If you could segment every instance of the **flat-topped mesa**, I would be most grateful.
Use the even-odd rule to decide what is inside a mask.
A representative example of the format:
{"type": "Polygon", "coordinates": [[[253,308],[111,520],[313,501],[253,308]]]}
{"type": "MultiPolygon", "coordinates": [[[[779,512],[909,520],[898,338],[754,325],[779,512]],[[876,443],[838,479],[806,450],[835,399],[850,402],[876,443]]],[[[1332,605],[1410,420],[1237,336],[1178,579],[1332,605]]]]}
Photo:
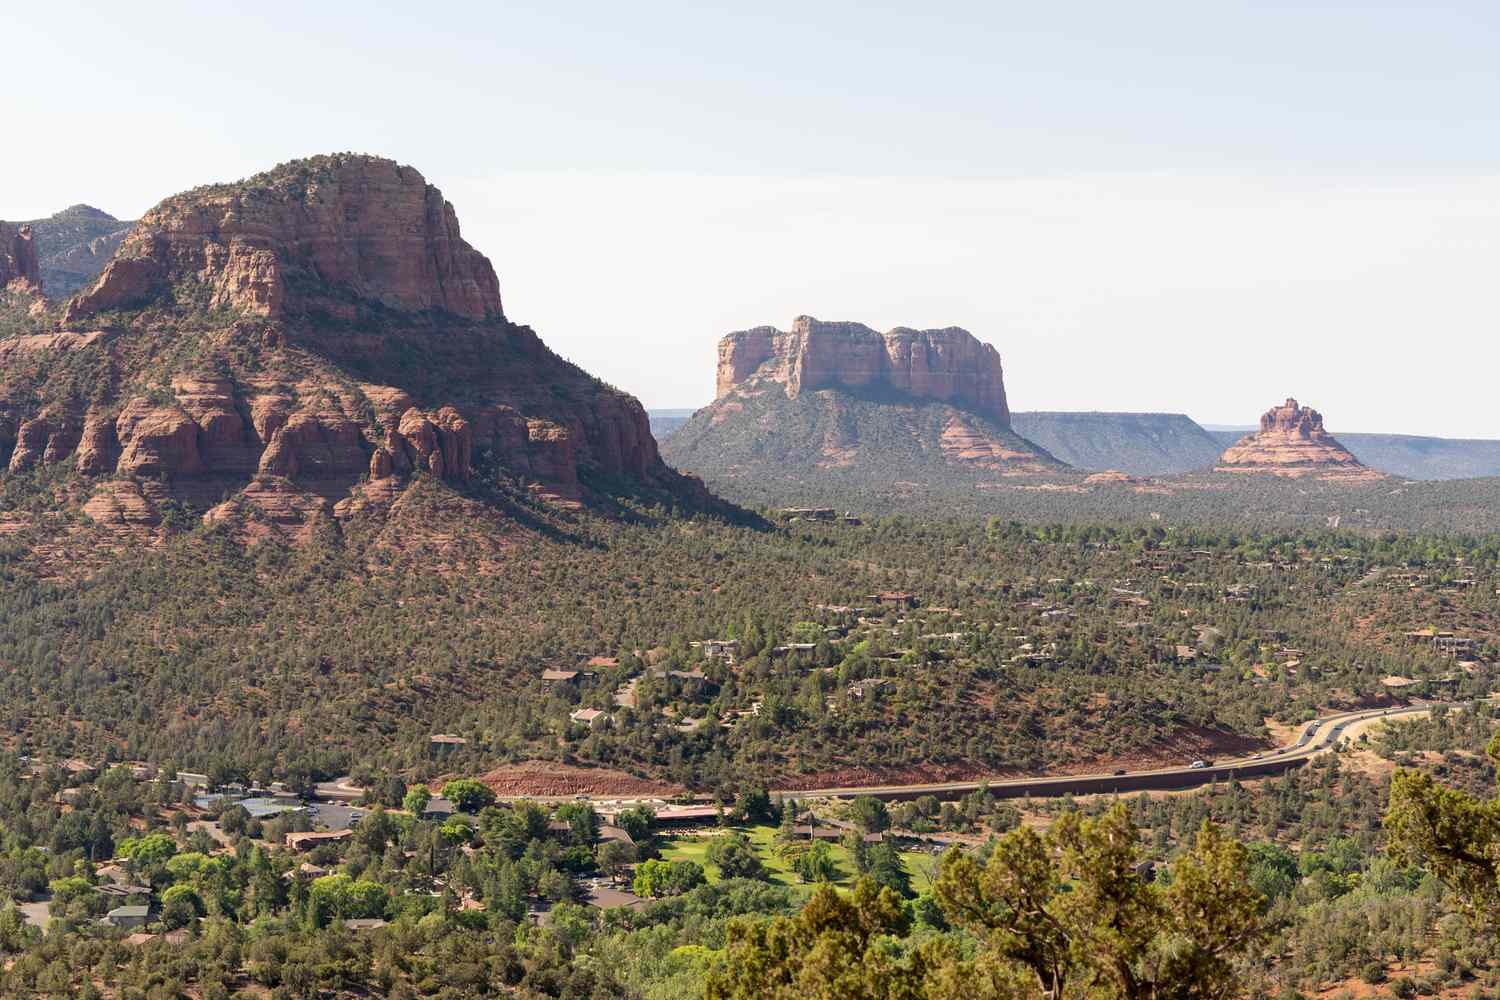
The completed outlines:
{"type": "Polygon", "coordinates": [[[185,280],[207,285],[209,308],[229,307],[251,315],[271,317],[313,311],[347,315],[353,298],[408,312],[440,311],[472,321],[503,317],[497,277],[489,261],[462,239],[454,208],[416,170],[379,157],[338,153],[295,161],[237,183],[203,186],[160,202],[136,224],[96,283],[69,303],[65,321],[78,320],[98,312],[143,304],[185,280]]]}
{"type": "Polygon", "coordinates": [[[1313,409],[1300,407],[1295,399],[1289,398],[1280,406],[1274,407],[1261,416],[1259,431],[1246,436],[1223,453],[1216,471],[1270,474],[1292,478],[1309,477],[1344,480],[1363,480],[1383,478],[1383,474],[1364,465],[1338,441],[1324,429],[1322,415],[1313,409]]]}
{"type": "Polygon", "coordinates": [[[802,392],[828,388],[883,388],[905,394],[917,400],[936,400],[979,413],[1009,428],[1009,415],[998,351],[959,327],[925,330],[900,327],[882,334],[860,323],[826,323],[806,316],[796,318],[789,333],[767,326],[729,334],[720,341],[716,396],[721,399],[741,386],[761,380],[778,381],[793,400],[802,392]]]}
{"type": "Polygon", "coordinates": [[[0,221],[0,292],[7,290],[13,284],[21,285],[31,292],[40,292],[42,286],[36,245],[32,237],[32,231],[29,225],[14,226],[0,221]]]}

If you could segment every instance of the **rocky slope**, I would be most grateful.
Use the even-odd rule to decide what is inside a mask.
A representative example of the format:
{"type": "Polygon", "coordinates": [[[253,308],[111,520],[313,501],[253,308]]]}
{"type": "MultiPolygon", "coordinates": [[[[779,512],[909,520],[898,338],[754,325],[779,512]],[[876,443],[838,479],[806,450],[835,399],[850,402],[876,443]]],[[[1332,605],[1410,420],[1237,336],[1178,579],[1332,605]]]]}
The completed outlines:
{"type": "Polygon", "coordinates": [[[959,328],[920,331],[902,327],[883,334],[857,323],[826,323],[800,316],[788,333],[765,327],[730,334],[719,342],[717,399],[673,432],[662,446],[668,461],[748,500],[756,493],[736,490],[734,484],[779,479],[806,483],[810,489],[837,479],[853,490],[888,490],[894,481],[952,479],[972,490],[980,480],[1051,473],[1063,467],[1051,456],[1011,431],[999,353],[959,328]]]}
{"type": "Polygon", "coordinates": [[[299,535],[329,521],[392,507],[417,475],[459,487],[506,478],[546,498],[574,503],[595,498],[590,482],[693,505],[711,502],[702,486],[663,465],[641,404],[552,354],[532,330],[505,319],[495,272],[487,259],[462,239],[454,209],[416,170],[374,157],[343,154],[293,162],[238,183],[207,186],[165,200],[139,220],[96,282],[68,302],[60,326],[0,340],[0,462],[13,478],[59,469],[88,518],[119,529],[154,529],[168,507],[206,509],[206,519],[299,535]]]}
{"type": "Polygon", "coordinates": [[[1381,478],[1382,474],[1365,466],[1336,439],[1324,429],[1322,415],[1315,410],[1301,407],[1295,399],[1289,398],[1282,405],[1268,410],[1261,418],[1259,428],[1224,451],[1215,470],[1220,472],[1268,474],[1292,478],[1312,477],[1327,480],[1368,480],[1381,478]]]}
{"type": "Polygon", "coordinates": [[[1213,467],[1223,449],[1213,436],[1185,415],[1164,413],[1052,412],[1021,412],[1012,414],[1012,429],[1067,464],[1083,470],[1119,470],[1134,476],[1170,475],[1213,467]]]}
{"type": "Polygon", "coordinates": [[[13,226],[0,221],[0,291],[10,290],[13,286],[24,286],[24,291],[33,292],[41,289],[41,280],[37,250],[30,225],[13,226]]]}
{"type": "Polygon", "coordinates": [[[52,299],[65,299],[96,279],[130,230],[132,222],[120,220],[89,205],[77,204],[44,219],[37,219],[29,222],[38,251],[40,275],[45,293],[52,299]]]}

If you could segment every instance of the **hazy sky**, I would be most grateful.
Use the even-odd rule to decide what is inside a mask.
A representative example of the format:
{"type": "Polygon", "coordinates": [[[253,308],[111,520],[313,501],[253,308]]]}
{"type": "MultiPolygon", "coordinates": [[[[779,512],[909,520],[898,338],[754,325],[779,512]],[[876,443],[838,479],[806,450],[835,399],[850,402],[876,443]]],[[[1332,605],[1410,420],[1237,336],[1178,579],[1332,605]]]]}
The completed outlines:
{"type": "Polygon", "coordinates": [[[554,349],[655,406],[697,406],[711,398],[715,341],[725,332],[809,314],[879,327],[962,325],[1001,350],[1013,408],[1174,410],[1207,422],[1246,424],[1289,393],[1324,410],[1333,429],[1500,437],[1492,384],[1500,367],[1500,127],[1500,5],[1181,3],[755,3],[718,11],[688,3],[260,4],[236,12],[221,4],[29,4],[4,16],[6,146],[0,156],[0,218],[28,218],[83,200],[126,218],[195,183],[238,178],[295,156],[352,148],[414,164],[456,204],[468,240],[495,260],[509,316],[534,326],[554,349]]]}

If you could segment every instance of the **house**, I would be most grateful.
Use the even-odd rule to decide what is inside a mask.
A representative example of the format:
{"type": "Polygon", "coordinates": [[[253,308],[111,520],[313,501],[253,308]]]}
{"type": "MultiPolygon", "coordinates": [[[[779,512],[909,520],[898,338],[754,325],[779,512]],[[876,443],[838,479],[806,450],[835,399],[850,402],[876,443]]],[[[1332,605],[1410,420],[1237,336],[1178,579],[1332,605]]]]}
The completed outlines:
{"type": "Polygon", "coordinates": [[[656,811],[656,821],[659,826],[688,825],[708,821],[717,821],[719,814],[719,807],[710,805],[701,806],[670,806],[656,811]]]}
{"type": "Polygon", "coordinates": [[[542,672],[541,678],[544,682],[555,683],[570,683],[575,682],[579,675],[579,671],[575,670],[567,670],[547,669],[542,672]]]}
{"type": "Polygon", "coordinates": [[[388,926],[388,922],[383,919],[375,918],[357,918],[355,919],[347,919],[343,921],[345,927],[352,931],[366,931],[381,928],[388,926]]]}
{"type": "Polygon", "coordinates": [[[109,882],[99,884],[94,887],[95,892],[102,895],[120,898],[127,898],[133,896],[142,896],[149,897],[152,892],[151,887],[124,883],[109,882]]]}
{"type": "Polygon", "coordinates": [[[871,678],[850,685],[847,690],[850,696],[862,699],[893,683],[890,678],[871,678]]]}
{"type": "Polygon", "coordinates": [[[628,832],[619,827],[605,824],[599,827],[598,836],[599,841],[613,841],[625,844],[629,846],[634,846],[635,842],[628,832]]]}
{"type": "Polygon", "coordinates": [[[119,906],[109,911],[102,920],[115,928],[134,930],[143,927],[149,922],[150,914],[150,906],[143,904],[119,906]]]}
{"type": "Polygon", "coordinates": [[[450,754],[456,749],[466,745],[466,739],[453,734],[440,733],[430,735],[428,747],[429,753],[438,757],[445,757],[450,754]]]}
{"type": "Polygon", "coordinates": [[[733,664],[739,644],[739,640],[703,640],[690,642],[691,646],[700,650],[706,659],[721,659],[733,664]]]}
{"type": "Polygon", "coordinates": [[[609,717],[604,711],[592,708],[583,708],[570,713],[569,717],[572,722],[592,729],[602,725],[609,717]]]}
{"type": "Polygon", "coordinates": [[[876,605],[907,608],[914,608],[917,604],[916,596],[912,592],[898,591],[888,591],[869,595],[866,599],[876,605]]]}
{"type": "Polygon", "coordinates": [[[346,829],[338,831],[318,832],[294,832],[285,834],[285,843],[288,848],[295,851],[307,851],[326,843],[338,843],[353,837],[353,830],[346,829]]]}
{"type": "Polygon", "coordinates": [[[789,507],[778,510],[778,515],[784,520],[791,522],[802,520],[810,521],[831,522],[835,521],[837,517],[836,509],[827,508],[789,507]]]}
{"type": "Polygon", "coordinates": [[[610,909],[625,908],[639,910],[650,904],[651,900],[640,897],[628,892],[601,886],[591,888],[586,900],[589,905],[602,909],[610,909]]]}
{"type": "Polygon", "coordinates": [[[423,810],[421,818],[425,820],[446,820],[458,811],[452,802],[441,796],[435,796],[430,798],[423,810]]]}

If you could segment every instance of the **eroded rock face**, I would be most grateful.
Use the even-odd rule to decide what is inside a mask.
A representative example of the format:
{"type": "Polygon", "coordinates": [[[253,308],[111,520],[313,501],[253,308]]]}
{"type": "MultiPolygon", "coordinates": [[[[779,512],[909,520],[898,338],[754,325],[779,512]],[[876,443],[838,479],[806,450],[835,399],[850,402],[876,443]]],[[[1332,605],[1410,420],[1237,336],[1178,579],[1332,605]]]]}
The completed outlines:
{"type": "Polygon", "coordinates": [[[165,200],[145,215],[125,239],[93,288],[71,302],[66,317],[69,323],[100,311],[136,305],[161,293],[171,280],[190,275],[209,286],[212,307],[228,307],[256,317],[329,309],[352,297],[407,311],[439,310],[471,321],[503,316],[497,278],[488,260],[462,239],[454,208],[415,170],[375,156],[333,155],[289,164],[238,184],[213,186],[165,200]]]}
{"type": "Polygon", "coordinates": [[[85,419],[81,438],[78,445],[75,468],[83,475],[98,476],[114,471],[120,456],[121,449],[117,434],[115,417],[108,412],[95,409],[89,411],[85,419]]]}
{"type": "Polygon", "coordinates": [[[42,286],[37,248],[29,225],[14,226],[0,221],[0,292],[15,285],[33,292],[41,292],[42,286]]]}
{"type": "MultiPolygon", "coordinates": [[[[0,468],[26,469],[70,461],[90,482],[86,512],[108,527],[145,526],[168,502],[211,511],[209,521],[242,520],[289,530],[391,506],[417,475],[460,485],[480,474],[516,480],[547,498],[583,499],[590,471],[705,507],[716,504],[699,483],[662,463],[643,406],[554,355],[533,331],[504,319],[494,268],[462,239],[452,207],[413,169],[370,156],[334,155],[288,164],[243,182],[202,187],[165,200],[133,226],[96,282],[71,301],[61,326],[0,341],[0,468]],[[27,411],[28,391],[12,393],[9,372],[34,381],[40,368],[68,374],[44,412],[27,411]],[[85,403],[76,386],[91,387],[85,403]]],[[[905,358],[900,364],[921,383],[924,366],[905,358]]]]}
{"type": "Polygon", "coordinates": [[[935,400],[978,412],[1008,428],[1009,416],[999,352],[958,327],[928,330],[897,328],[882,334],[859,323],[825,323],[806,316],[796,318],[789,333],[766,326],[731,334],[720,340],[716,395],[722,399],[735,389],[763,379],[781,383],[790,399],[821,388],[884,388],[918,400],[935,400]]]}
{"type": "Polygon", "coordinates": [[[166,477],[197,474],[203,467],[198,445],[199,428],[190,415],[176,404],[158,403],[144,397],[135,397],[128,402],[116,421],[116,436],[123,449],[116,468],[121,473],[140,478],[166,477]]]}
{"type": "Polygon", "coordinates": [[[1295,399],[1289,398],[1281,405],[1270,409],[1260,418],[1260,429],[1242,439],[1223,453],[1216,469],[1222,472],[1271,474],[1291,478],[1313,477],[1322,479],[1361,480],[1382,478],[1382,474],[1365,466],[1324,428],[1322,415],[1315,410],[1301,407],[1295,399]]]}

